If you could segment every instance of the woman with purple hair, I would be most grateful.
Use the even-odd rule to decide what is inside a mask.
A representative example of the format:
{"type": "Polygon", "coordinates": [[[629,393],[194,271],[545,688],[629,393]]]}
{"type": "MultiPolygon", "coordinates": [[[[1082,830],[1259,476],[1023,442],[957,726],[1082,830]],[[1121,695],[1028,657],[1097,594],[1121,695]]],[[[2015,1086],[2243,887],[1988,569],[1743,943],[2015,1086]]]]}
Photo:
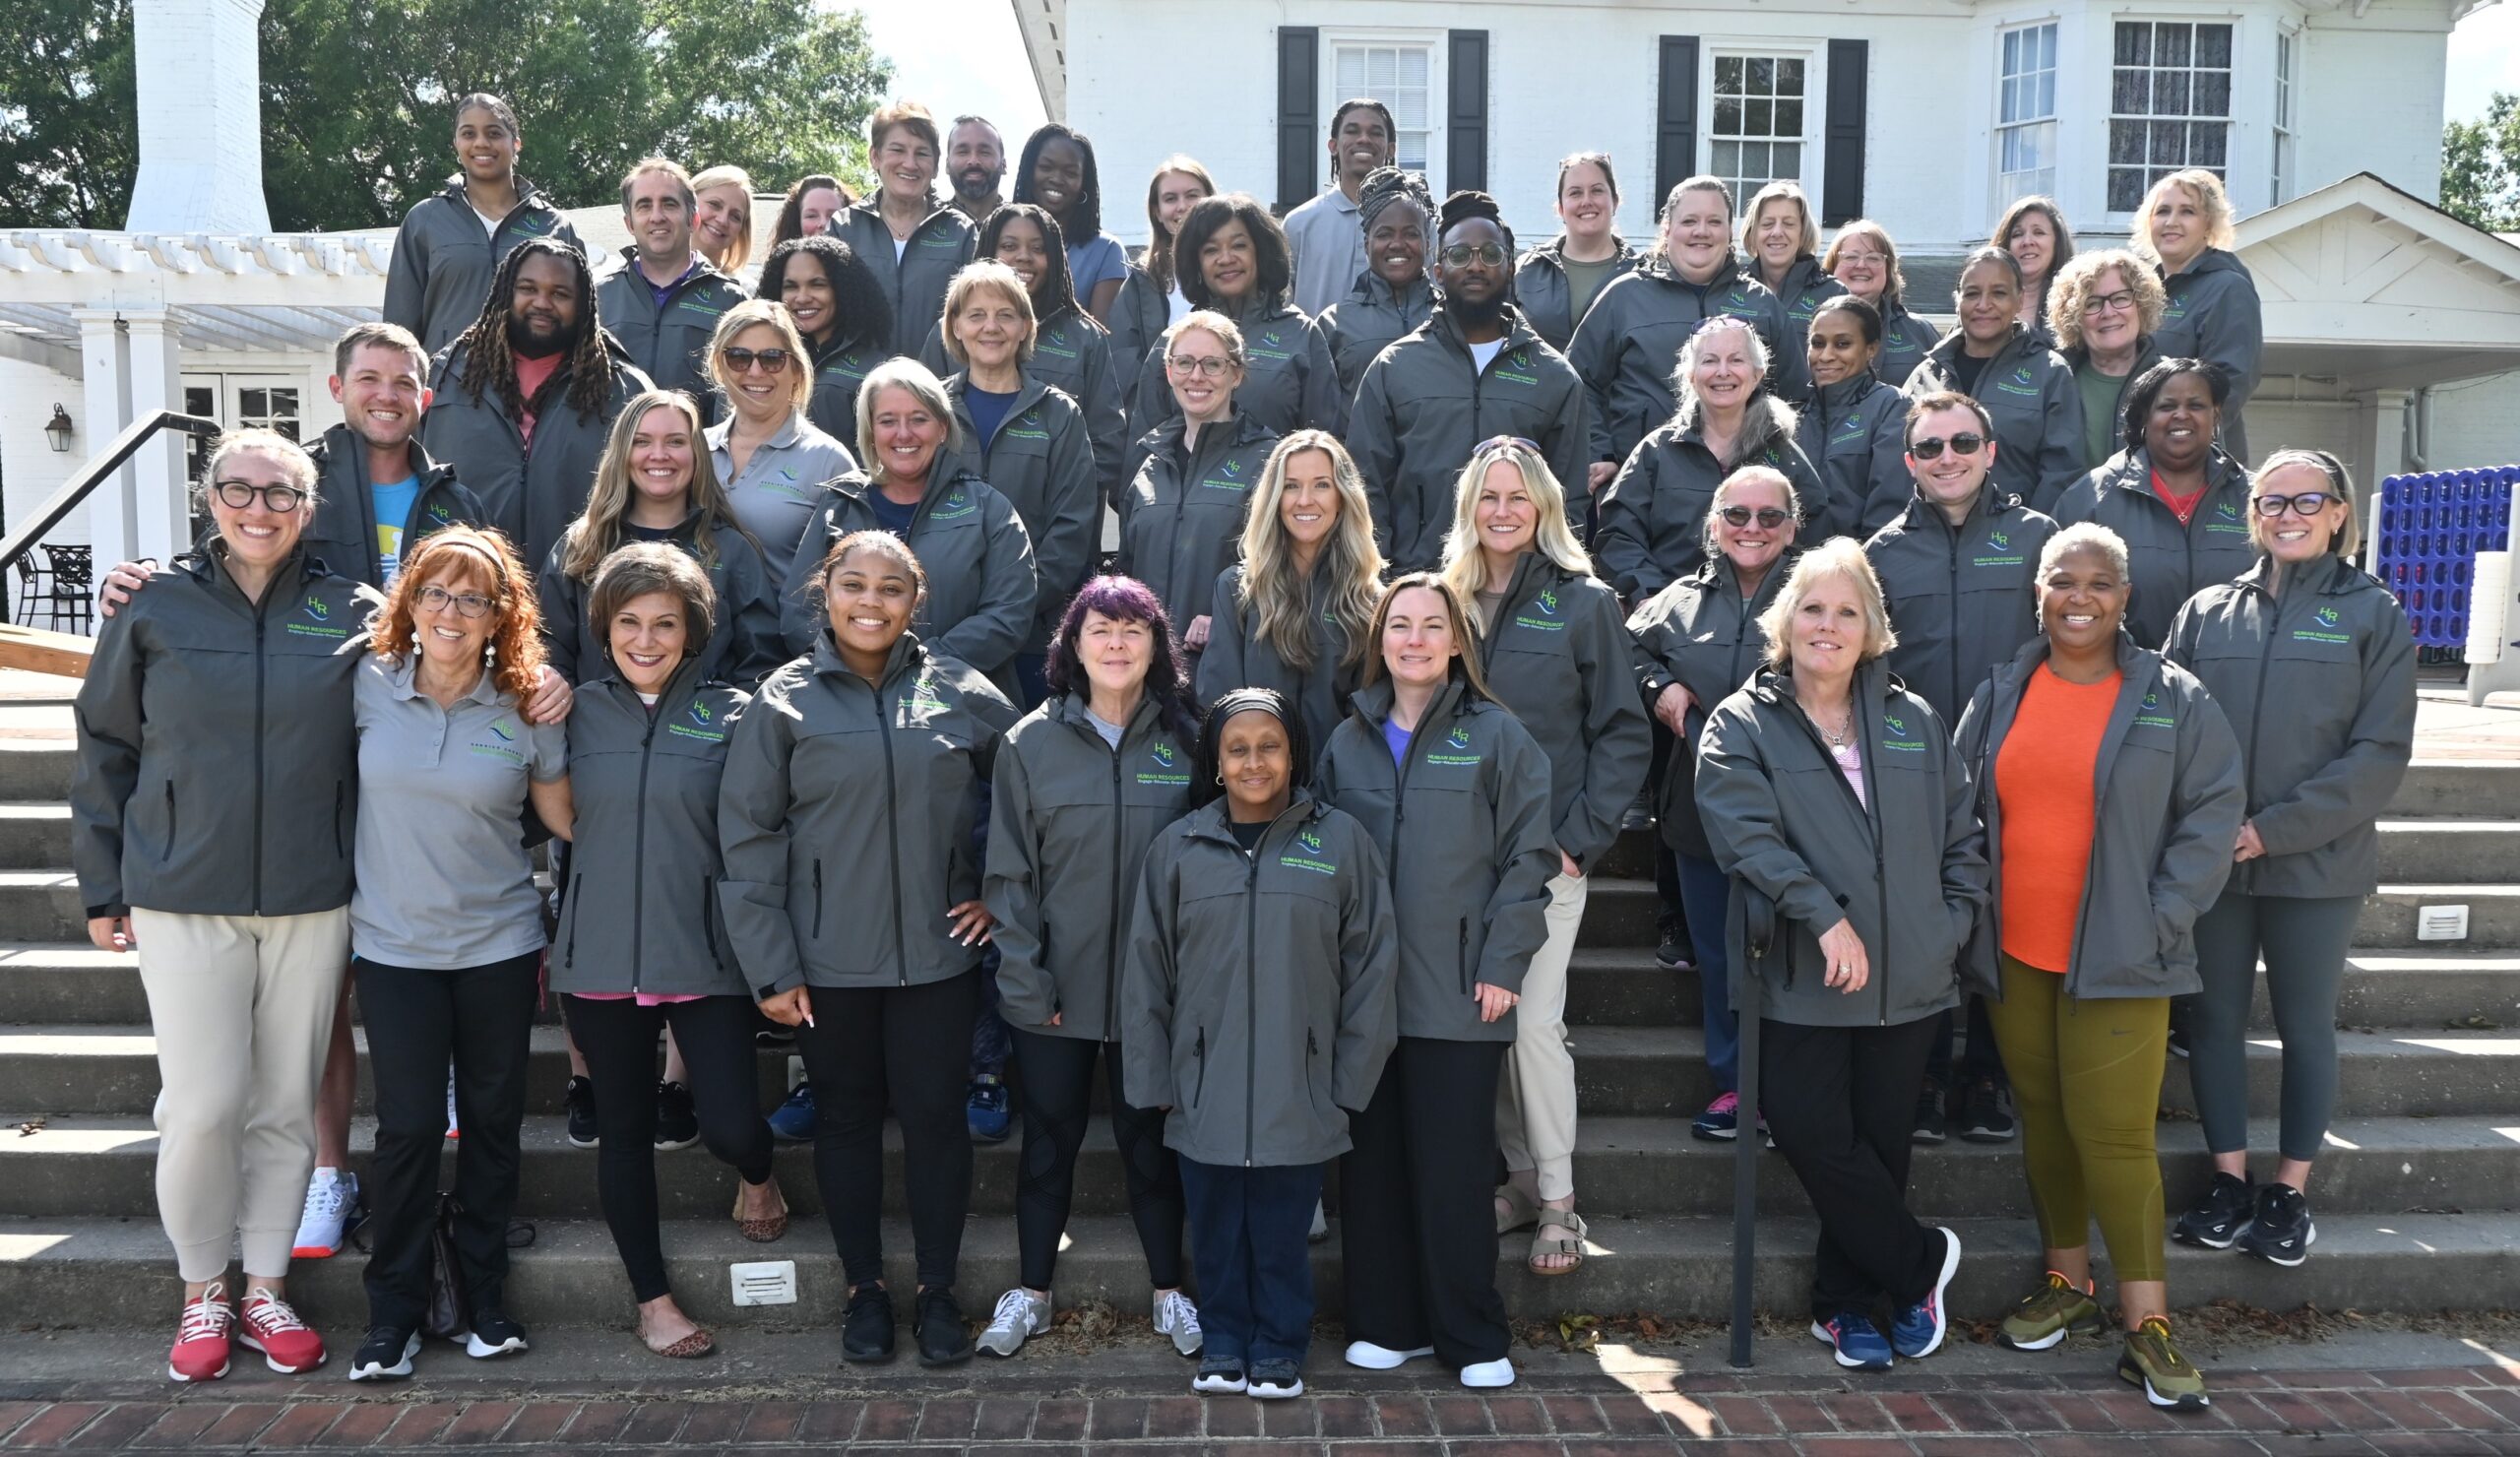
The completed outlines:
{"type": "Polygon", "coordinates": [[[1001,1297],[977,1349],[1004,1358],[1050,1325],[1055,1255],[1069,1217],[1075,1166],[1087,1126],[1097,1054],[1101,1054],[1130,1206],[1154,1288],[1151,1321],[1184,1358],[1198,1355],[1203,1341],[1197,1308],[1182,1291],[1183,1198],[1174,1156],[1164,1144],[1165,1112],[1129,1106],[1121,1084],[1118,974],[1143,860],[1155,836],[1191,808],[1197,728],[1171,624],[1154,590],[1129,576],[1098,576],[1071,600],[1049,651],[1045,672],[1050,696],[1011,729],[997,760],[983,896],[998,921],[1000,1010],[1012,1032],[1025,1089],[1017,1212],[1021,1284],[1001,1297]]]}

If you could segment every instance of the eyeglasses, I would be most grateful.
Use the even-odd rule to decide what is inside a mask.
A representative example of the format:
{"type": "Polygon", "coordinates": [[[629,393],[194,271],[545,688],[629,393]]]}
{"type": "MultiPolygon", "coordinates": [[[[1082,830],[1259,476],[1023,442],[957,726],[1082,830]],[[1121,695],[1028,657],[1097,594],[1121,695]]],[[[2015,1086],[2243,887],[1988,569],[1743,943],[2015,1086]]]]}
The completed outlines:
{"type": "Polygon", "coordinates": [[[418,603],[422,608],[432,611],[444,611],[450,604],[464,618],[477,619],[489,613],[498,604],[492,598],[472,593],[453,594],[438,586],[430,585],[420,589],[416,595],[418,603]]]}
{"type": "Polygon", "coordinates": [[[1518,447],[1534,454],[1541,454],[1541,448],[1536,442],[1524,437],[1499,434],[1480,442],[1473,451],[1474,456],[1518,447]]]}
{"type": "Polygon", "coordinates": [[[2289,509],[2302,518],[2311,518],[2341,498],[2335,494],[2321,489],[2289,495],[2261,494],[2252,497],[2252,508],[2259,516],[2270,519],[2279,518],[2289,509]]]}
{"type": "Polygon", "coordinates": [[[1507,262],[1509,255],[1503,244],[1493,241],[1477,244],[1455,244],[1444,247],[1439,254],[1440,262],[1449,267],[1464,267],[1475,261],[1492,267],[1499,267],[1507,262]]]}
{"type": "Polygon", "coordinates": [[[1166,357],[1166,365],[1171,372],[1185,376],[1204,376],[1210,378],[1222,378],[1230,370],[1233,361],[1226,355],[1199,355],[1173,354],[1166,357]]]}
{"type": "Polygon", "coordinates": [[[2110,293],[2090,296],[2083,303],[2081,311],[2087,315],[2095,315],[2107,311],[2127,310],[2135,307],[2136,295],[2130,290],[2121,290],[2110,293]]]}
{"type": "Polygon", "coordinates": [[[1851,250],[1842,250],[1838,256],[1839,266],[1858,265],[1869,265],[1878,266],[1887,263],[1887,255],[1881,253],[1851,250]]]}
{"type": "Polygon", "coordinates": [[[1952,453],[1962,457],[1976,456],[1986,442],[1984,436],[1970,432],[1960,432],[1946,439],[1939,437],[1927,437],[1916,440],[1909,445],[1908,453],[1919,461],[1928,462],[1941,458],[1947,444],[1952,453]]]}
{"type": "Polygon", "coordinates": [[[214,482],[213,489],[218,499],[231,509],[242,510],[250,508],[259,496],[266,509],[276,514],[286,515],[295,512],[306,497],[306,493],[295,486],[285,484],[260,485],[248,481],[228,479],[214,482]]]}
{"type": "Polygon", "coordinates": [[[783,348],[775,348],[757,350],[731,347],[722,350],[722,356],[730,372],[741,373],[750,371],[756,364],[766,371],[774,374],[784,371],[794,356],[790,351],[783,348]]]}
{"type": "Polygon", "coordinates": [[[1724,523],[1737,530],[1749,527],[1754,519],[1759,526],[1772,530],[1783,525],[1791,519],[1790,512],[1780,508],[1750,508],[1742,506],[1728,506],[1716,513],[1724,523]]]}

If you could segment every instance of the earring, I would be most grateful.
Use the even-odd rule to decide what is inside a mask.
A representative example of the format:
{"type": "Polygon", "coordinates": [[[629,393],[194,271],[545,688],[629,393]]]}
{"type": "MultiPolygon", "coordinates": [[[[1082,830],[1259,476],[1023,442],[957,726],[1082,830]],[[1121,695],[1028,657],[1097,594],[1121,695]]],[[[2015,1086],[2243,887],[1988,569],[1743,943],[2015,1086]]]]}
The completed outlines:
{"type": "Polygon", "coordinates": [[[1225,779],[1221,769],[1214,775],[1215,783],[1221,786],[1225,784],[1225,779]]]}
{"type": "Polygon", "coordinates": [[[494,665],[496,659],[495,641],[485,642],[483,662],[485,665],[494,665]]]}

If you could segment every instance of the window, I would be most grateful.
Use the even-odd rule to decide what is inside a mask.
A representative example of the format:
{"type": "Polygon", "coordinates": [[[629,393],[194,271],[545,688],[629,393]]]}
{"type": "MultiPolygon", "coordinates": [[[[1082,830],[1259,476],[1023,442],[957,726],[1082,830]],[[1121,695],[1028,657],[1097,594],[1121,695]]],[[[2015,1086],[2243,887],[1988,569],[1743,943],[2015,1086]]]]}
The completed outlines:
{"type": "MultiPolygon", "coordinates": [[[[222,417],[218,405],[219,390],[215,377],[207,384],[198,384],[189,376],[182,383],[185,413],[219,422],[222,417]]],[[[211,437],[188,433],[185,438],[186,478],[193,481],[200,478],[214,441],[211,437]]]]}
{"type": "Polygon", "coordinates": [[[2187,167],[2202,167],[2224,176],[2231,110],[2233,25],[2174,22],[2117,22],[2115,28],[2107,205],[2111,212],[2130,213],[2138,209],[2148,188],[2163,175],[2187,167]]]}
{"type": "Polygon", "coordinates": [[[2295,83],[2298,37],[2292,32],[2279,31],[2276,39],[2276,72],[2274,82],[2273,144],[2268,206],[2276,206],[2286,201],[2296,180],[2295,147],[2296,107],[2295,83]]]}
{"type": "Polygon", "coordinates": [[[1717,55],[1713,62],[1713,98],[1709,171],[1732,186],[1736,210],[1770,180],[1803,180],[1805,140],[1806,63],[1800,56],[1717,55]]]}
{"type": "Polygon", "coordinates": [[[1325,114],[1344,100],[1363,96],[1379,100],[1394,113],[1396,166],[1423,172],[1429,168],[1434,110],[1432,46],[1419,44],[1340,44],[1335,47],[1333,94],[1325,114]]]}
{"type": "Polygon", "coordinates": [[[1998,127],[1998,208],[2028,195],[2052,195],[2055,191],[2057,143],[2056,91],[2057,25],[2050,23],[2003,32],[2001,39],[1998,127]]]}
{"type": "Polygon", "coordinates": [[[293,386],[246,384],[237,388],[233,428],[270,428],[292,440],[300,439],[299,390],[293,386]]]}

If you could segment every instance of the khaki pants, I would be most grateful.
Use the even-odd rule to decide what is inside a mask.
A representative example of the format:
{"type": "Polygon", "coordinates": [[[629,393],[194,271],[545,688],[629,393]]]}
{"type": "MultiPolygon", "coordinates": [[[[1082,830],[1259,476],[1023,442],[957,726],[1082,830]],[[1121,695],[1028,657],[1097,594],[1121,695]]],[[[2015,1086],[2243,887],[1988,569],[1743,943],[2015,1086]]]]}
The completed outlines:
{"type": "Polygon", "coordinates": [[[1496,1107],[1497,1139],[1509,1172],[1536,1171],[1540,1197],[1559,1201],[1573,1194],[1572,1156],[1576,1137],[1577,1109],[1574,1064],[1566,1037],[1565,1014],[1568,970],[1588,894],[1588,879],[1561,875],[1549,880],[1550,902],[1546,914],[1547,937],[1528,969],[1515,1012],[1517,1035],[1504,1063],[1496,1107]]]}
{"type": "Polygon", "coordinates": [[[231,1244],[239,1244],[247,1276],[285,1276],[315,1154],[314,1109],[348,950],[348,910],[284,917],[179,915],[135,908],[130,916],[156,1041],[161,1088],[154,1112],[159,1142],[155,1184],[162,1223],[187,1283],[218,1279],[226,1272],[231,1244]]]}

